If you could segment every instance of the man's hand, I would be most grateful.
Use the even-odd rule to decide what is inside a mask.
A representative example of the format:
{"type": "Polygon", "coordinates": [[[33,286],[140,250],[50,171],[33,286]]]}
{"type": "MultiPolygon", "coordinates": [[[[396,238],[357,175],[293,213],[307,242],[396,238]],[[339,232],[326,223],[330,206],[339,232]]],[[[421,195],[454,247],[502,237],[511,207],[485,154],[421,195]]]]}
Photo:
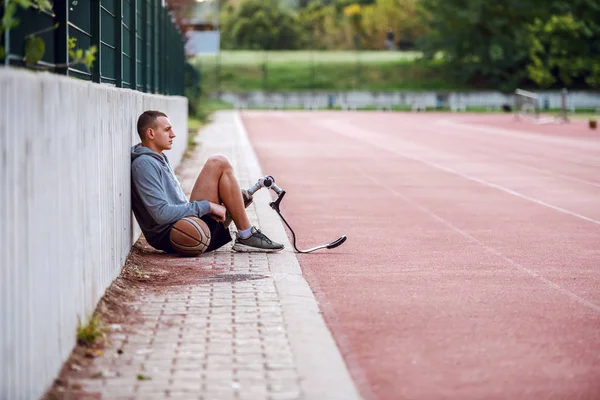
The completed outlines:
{"type": "Polygon", "coordinates": [[[210,207],[210,213],[213,218],[219,222],[224,222],[226,217],[226,208],[222,205],[210,202],[209,201],[210,207]]]}

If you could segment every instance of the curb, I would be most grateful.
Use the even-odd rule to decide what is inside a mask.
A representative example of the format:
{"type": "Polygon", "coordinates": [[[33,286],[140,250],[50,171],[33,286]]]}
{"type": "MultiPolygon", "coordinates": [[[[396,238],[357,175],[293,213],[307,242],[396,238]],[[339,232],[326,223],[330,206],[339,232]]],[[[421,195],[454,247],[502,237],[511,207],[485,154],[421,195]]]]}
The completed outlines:
{"type": "MultiPolygon", "coordinates": [[[[269,191],[261,190],[255,194],[256,211],[261,227],[286,246],[284,251],[269,256],[269,265],[282,305],[288,336],[301,378],[301,386],[306,399],[338,399],[342,400],[361,399],[337,346],[321,315],[317,301],[304,277],[283,225],[278,216],[268,205],[271,200],[269,191]]],[[[236,132],[242,151],[246,158],[245,166],[250,176],[257,177],[263,176],[257,157],[250,143],[239,113],[235,111],[236,132]]]]}

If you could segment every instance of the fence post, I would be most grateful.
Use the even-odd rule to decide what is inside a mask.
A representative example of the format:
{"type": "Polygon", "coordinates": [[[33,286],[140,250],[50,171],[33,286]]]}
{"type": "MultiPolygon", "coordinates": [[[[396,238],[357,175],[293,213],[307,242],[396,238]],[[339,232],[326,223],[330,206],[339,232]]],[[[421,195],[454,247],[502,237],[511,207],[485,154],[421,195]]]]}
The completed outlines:
{"type": "MultiPolygon", "coordinates": [[[[4,42],[3,44],[5,52],[4,62],[3,62],[5,66],[9,66],[10,64],[10,56],[11,52],[10,47],[10,29],[5,29],[3,33],[4,33],[4,42]]],[[[3,0],[3,6],[5,10],[8,6],[8,1],[10,0],[3,0]]]]}
{"type": "Polygon", "coordinates": [[[132,90],[138,90],[138,75],[137,70],[138,50],[138,32],[139,28],[138,19],[138,0],[131,0],[130,6],[131,8],[130,13],[132,17],[130,29],[131,51],[130,50],[131,56],[131,83],[130,85],[132,90]]]}
{"type": "Polygon", "coordinates": [[[92,81],[97,83],[101,83],[101,63],[102,53],[101,30],[101,1],[97,0],[91,2],[91,44],[97,48],[95,63],[93,63],[92,70],[92,81]]]}
{"type": "Polygon", "coordinates": [[[268,65],[268,49],[265,49],[265,57],[263,65],[263,91],[268,92],[268,65]]]}
{"type": "Polygon", "coordinates": [[[160,58],[159,71],[160,93],[167,94],[166,80],[165,69],[166,60],[168,56],[166,52],[166,24],[167,20],[166,15],[166,9],[161,5],[159,6],[160,26],[160,37],[159,54],[160,58]]]}
{"type": "Polygon", "coordinates": [[[55,31],[55,64],[64,64],[54,69],[56,73],[67,75],[68,73],[68,67],[67,65],[69,61],[68,48],[68,13],[67,0],[60,0],[55,2],[54,7],[54,11],[58,25],[57,29],[55,31]]]}
{"type": "Polygon", "coordinates": [[[116,87],[123,87],[123,45],[122,47],[123,15],[122,0],[115,0],[115,8],[116,6],[115,15],[115,82],[116,87]]]}
{"type": "Polygon", "coordinates": [[[156,34],[155,43],[156,46],[154,51],[155,57],[155,64],[154,62],[155,70],[155,92],[160,93],[162,89],[160,76],[161,68],[162,41],[161,38],[162,31],[161,2],[156,0],[155,5],[156,30],[155,33],[156,34]]]}
{"type": "Polygon", "coordinates": [[[355,38],[356,58],[356,67],[355,74],[356,72],[355,81],[355,90],[359,90],[358,89],[360,85],[361,76],[360,65],[360,35],[356,34],[355,38]]]}
{"type": "Polygon", "coordinates": [[[563,88],[561,94],[561,118],[563,122],[564,122],[568,121],[567,112],[567,98],[568,90],[565,88],[563,88]]]}
{"type": "Polygon", "coordinates": [[[159,29],[158,22],[159,24],[158,14],[159,0],[152,0],[152,39],[152,46],[151,53],[152,57],[151,80],[152,93],[158,93],[159,89],[158,80],[158,52],[159,40],[158,42],[159,34],[159,29]]]}
{"type": "Polygon", "coordinates": [[[217,95],[220,100],[221,96],[221,54],[220,43],[219,45],[219,49],[217,49],[218,53],[217,52],[216,65],[216,83],[217,95]]]}
{"type": "Polygon", "coordinates": [[[142,32],[142,46],[143,50],[142,57],[142,77],[143,91],[148,93],[149,89],[149,76],[148,72],[150,63],[149,44],[150,33],[149,24],[149,15],[148,10],[149,4],[148,0],[142,0],[143,4],[142,19],[142,23],[143,27],[142,32]]]}
{"type": "Polygon", "coordinates": [[[311,27],[310,30],[310,66],[311,72],[310,70],[311,78],[311,90],[313,91],[313,95],[314,97],[315,83],[315,75],[314,54],[314,44],[313,27],[311,27]]]}

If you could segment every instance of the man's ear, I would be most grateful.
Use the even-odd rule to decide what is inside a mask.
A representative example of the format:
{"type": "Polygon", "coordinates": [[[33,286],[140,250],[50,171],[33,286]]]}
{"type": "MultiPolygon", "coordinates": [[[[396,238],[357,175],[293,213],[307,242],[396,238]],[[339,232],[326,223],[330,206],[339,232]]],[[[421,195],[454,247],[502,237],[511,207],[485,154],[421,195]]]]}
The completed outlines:
{"type": "Polygon", "coordinates": [[[154,130],[151,128],[147,128],[146,133],[146,135],[145,135],[147,139],[154,139],[155,135],[154,130]]]}

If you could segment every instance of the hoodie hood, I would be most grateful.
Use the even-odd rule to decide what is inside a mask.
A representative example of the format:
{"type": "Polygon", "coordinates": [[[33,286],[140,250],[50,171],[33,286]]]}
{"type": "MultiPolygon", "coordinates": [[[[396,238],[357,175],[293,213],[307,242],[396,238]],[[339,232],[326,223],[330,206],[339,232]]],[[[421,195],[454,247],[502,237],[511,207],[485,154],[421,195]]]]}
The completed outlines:
{"type": "Polygon", "coordinates": [[[131,161],[135,160],[137,158],[142,155],[147,155],[151,156],[155,158],[163,163],[165,163],[165,158],[167,157],[164,157],[139,143],[132,147],[131,152],[131,161]]]}

